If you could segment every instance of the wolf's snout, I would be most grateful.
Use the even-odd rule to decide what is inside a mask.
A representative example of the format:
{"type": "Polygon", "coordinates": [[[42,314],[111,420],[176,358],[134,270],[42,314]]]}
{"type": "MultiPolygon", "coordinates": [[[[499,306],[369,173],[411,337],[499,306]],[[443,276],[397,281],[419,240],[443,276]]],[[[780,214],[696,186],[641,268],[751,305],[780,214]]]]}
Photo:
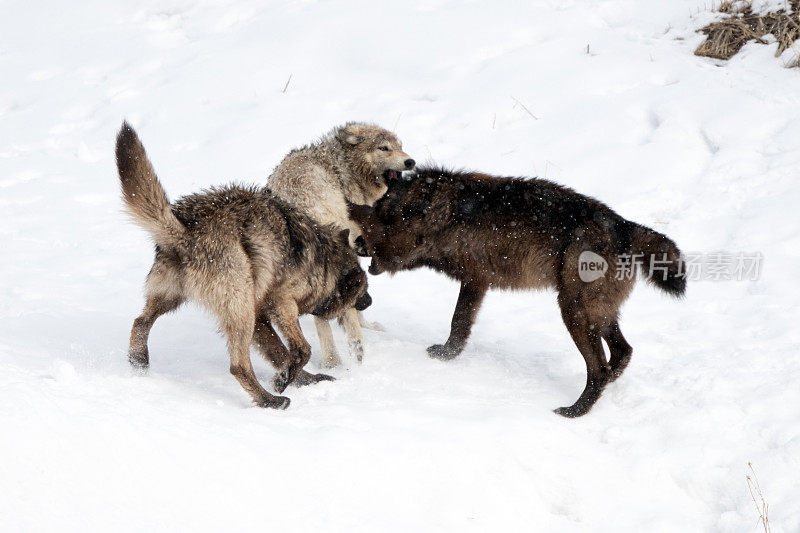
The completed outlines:
{"type": "Polygon", "coordinates": [[[413,159],[409,158],[410,159],[406,159],[404,163],[405,167],[406,170],[410,170],[414,168],[415,166],[415,162],[413,159]]]}
{"type": "Polygon", "coordinates": [[[372,303],[372,299],[369,293],[365,292],[362,296],[357,299],[354,305],[355,309],[359,311],[363,311],[369,307],[372,303]]]}
{"type": "Polygon", "coordinates": [[[381,273],[382,273],[382,271],[378,266],[374,257],[373,258],[370,265],[368,269],[368,272],[372,275],[377,275],[381,273]]]}

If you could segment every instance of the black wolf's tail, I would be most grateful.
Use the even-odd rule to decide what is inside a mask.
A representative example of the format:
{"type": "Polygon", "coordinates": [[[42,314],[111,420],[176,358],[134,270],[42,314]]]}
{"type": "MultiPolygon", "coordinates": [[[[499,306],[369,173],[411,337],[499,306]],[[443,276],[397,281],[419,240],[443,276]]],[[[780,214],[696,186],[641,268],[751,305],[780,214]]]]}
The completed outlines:
{"type": "Polygon", "coordinates": [[[683,260],[680,251],[675,243],[666,236],[650,228],[632,222],[628,222],[631,235],[631,247],[633,259],[646,280],[672,296],[679,297],[684,296],[686,289],[686,281],[683,260]]]}
{"type": "Polygon", "coordinates": [[[116,140],[116,158],[123,198],[128,211],[134,220],[151,234],[158,245],[174,247],[181,245],[187,229],[174,215],[164,190],[158,179],[136,132],[124,121],[116,140]]]}

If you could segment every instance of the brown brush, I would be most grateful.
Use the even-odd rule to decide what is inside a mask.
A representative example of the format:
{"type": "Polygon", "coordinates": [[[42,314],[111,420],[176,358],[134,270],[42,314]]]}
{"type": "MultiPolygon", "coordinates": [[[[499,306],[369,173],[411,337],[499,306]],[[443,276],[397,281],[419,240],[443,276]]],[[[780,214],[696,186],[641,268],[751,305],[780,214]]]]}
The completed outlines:
{"type": "Polygon", "coordinates": [[[720,5],[719,12],[730,13],[730,17],[708,25],[699,30],[708,37],[695,51],[695,55],[727,60],[737,53],[746,43],[752,40],[765,44],[764,36],[770,34],[774,35],[779,45],[776,53],[776,57],[781,55],[787,48],[791,47],[795,40],[800,39],[800,0],[789,0],[793,13],[787,13],[784,9],[762,15],[753,13],[749,4],[738,9],[734,3],[724,2],[720,5]]]}

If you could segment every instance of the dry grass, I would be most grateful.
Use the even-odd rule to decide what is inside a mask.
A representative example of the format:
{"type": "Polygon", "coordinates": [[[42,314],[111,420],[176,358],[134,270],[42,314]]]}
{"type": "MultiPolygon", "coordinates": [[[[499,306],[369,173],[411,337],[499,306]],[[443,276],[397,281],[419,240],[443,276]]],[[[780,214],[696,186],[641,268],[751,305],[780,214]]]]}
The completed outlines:
{"type": "Polygon", "coordinates": [[[765,533],[770,533],[771,531],[768,513],[769,509],[769,505],[766,501],[763,494],[754,469],[751,463],[748,461],[748,466],[753,476],[748,475],[746,476],[748,488],[752,499],[756,507],[759,518],[759,522],[762,526],[765,533]]]}
{"type": "Polygon", "coordinates": [[[792,47],[794,42],[800,38],[800,0],[788,0],[792,8],[792,14],[783,9],[762,15],[753,13],[747,1],[726,1],[720,4],[719,11],[731,15],[721,21],[710,24],[700,30],[708,37],[695,51],[695,55],[721,59],[730,59],[748,42],[752,40],[766,45],[764,37],[770,34],[774,36],[779,44],[776,57],[781,55],[786,49],[792,47]]]}
{"type": "Polygon", "coordinates": [[[292,74],[290,74],[282,91],[282,93],[284,93],[285,94],[290,82],[291,82],[292,76],[292,74]]]}

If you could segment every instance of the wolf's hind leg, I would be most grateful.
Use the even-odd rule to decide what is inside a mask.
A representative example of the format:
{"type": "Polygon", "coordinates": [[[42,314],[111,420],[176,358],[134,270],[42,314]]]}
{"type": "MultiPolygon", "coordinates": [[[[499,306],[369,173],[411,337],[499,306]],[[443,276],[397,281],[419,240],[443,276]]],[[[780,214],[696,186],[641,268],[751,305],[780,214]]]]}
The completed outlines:
{"type": "Polygon", "coordinates": [[[602,336],[606,341],[609,347],[611,374],[609,381],[610,383],[620,377],[632,358],[632,347],[628,344],[619,327],[618,321],[614,320],[611,324],[604,332],[602,336]]]}
{"type": "Polygon", "coordinates": [[[587,370],[587,378],[584,390],[577,401],[572,406],[558,408],[553,411],[560,415],[571,418],[582,416],[588,412],[599,398],[611,375],[611,369],[607,363],[600,336],[600,324],[592,319],[585,306],[577,302],[578,298],[567,297],[563,292],[559,296],[559,303],[561,307],[562,316],[568,330],[585,361],[587,370]]]}
{"type": "Polygon", "coordinates": [[[362,311],[358,311],[358,318],[360,326],[364,329],[368,329],[376,331],[385,331],[384,326],[378,322],[371,322],[366,319],[362,311]]]}
{"type": "Polygon", "coordinates": [[[169,296],[162,294],[148,295],[144,309],[141,315],[135,319],[131,330],[128,357],[130,364],[135,368],[145,370],[149,365],[148,337],[154,322],[162,315],[178,308],[184,301],[180,296],[169,296]]]}
{"type": "Polygon", "coordinates": [[[323,318],[315,316],[314,320],[321,348],[323,365],[328,368],[332,368],[342,363],[338,353],[334,342],[332,330],[329,321],[323,318]]]}
{"type": "Polygon", "coordinates": [[[357,363],[362,364],[364,354],[363,341],[363,336],[358,317],[358,310],[351,308],[345,311],[339,319],[339,322],[345,331],[351,355],[356,359],[357,363]]]}

